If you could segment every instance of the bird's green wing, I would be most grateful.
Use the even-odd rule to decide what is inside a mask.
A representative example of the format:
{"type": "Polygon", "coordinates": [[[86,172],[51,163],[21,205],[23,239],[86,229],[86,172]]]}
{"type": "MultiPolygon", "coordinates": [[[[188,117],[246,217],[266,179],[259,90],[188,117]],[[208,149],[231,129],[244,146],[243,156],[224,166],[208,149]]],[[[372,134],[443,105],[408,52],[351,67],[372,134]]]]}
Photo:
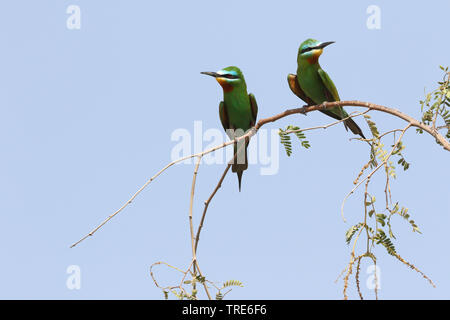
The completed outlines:
{"type": "MultiPolygon", "coordinates": [[[[327,73],[323,69],[319,68],[318,73],[320,77],[325,88],[325,94],[327,98],[327,101],[341,101],[337,90],[333,82],[327,73]]],[[[337,107],[325,110],[320,110],[324,113],[334,118],[339,120],[344,118],[348,116],[348,115],[342,107],[337,107]]],[[[347,131],[347,125],[344,121],[344,125],[347,131]]]]}
{"type": "Polygon", "coordinates": [[[254,126],[256,123],[257,116],[258,110],[257,102],[256,101],[255,96],[251,93],[250,92],[249,96],[251,108],[252,114],[252,121],[251,126],[254,126]]]}
{"type": "Polygon", "coordinates": [[[301,88],[298,82],[297,77],[296,75],[292,74],[288,74],[288,83],[290,88],[292,92],[296,95],[308,105],[315,105],[314,101],[307,96],[301,88]]]}
{"type": "Polygon", "coordinates": [[[327,97],[330,96],[333,100],[334,101],[340,101],[340,98],[337,90],[333,82],[329,76],[323,69],[319,68],[318,71],[318,73],[324,85],[328,92],[326,93],[327,97]]]}
{"type": "Polygon", "coordinates": [[[221,101],[219,105],[219,114],[221,123],[224,129],[225,130],[230,129],[229,121],[227,112],[226,107],[224,101],[221,101]]]}
{"type": "Polygon", "coordinates": [[[230,129],[234,129],[230,126],[227,109],[225,104],[224,101],[221,101],[219,105],[219,115],[221,123],[223,127],[227,134],[228,135],[229,135],[230,139],[235,139],[231,136],[230,136],[228,131],[226,130],[230,129]]]}

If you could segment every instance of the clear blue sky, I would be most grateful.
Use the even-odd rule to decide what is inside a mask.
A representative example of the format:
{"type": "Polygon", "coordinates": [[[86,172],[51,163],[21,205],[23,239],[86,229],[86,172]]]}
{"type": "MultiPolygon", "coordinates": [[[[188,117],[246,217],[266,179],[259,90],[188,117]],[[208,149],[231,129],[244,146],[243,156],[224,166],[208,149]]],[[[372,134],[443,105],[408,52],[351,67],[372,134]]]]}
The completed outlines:
{"type": "MultiPolygon", "coordinates": [[[[204,129],[219,128],[218,105],[222,95],[219,85],[199,71],[215,71],[230,64],[242,67],[249,89],[258,98],[260,119],[301,104],[287,87],[286,74],[295,71],[298,46],[307,37],[337,42],[326,49],[319,62],[334,80],[342,99],[369,101],[393,107],[418,118],[420,113],[419,101],[441,76],[438,65],[449,65],[448,1],[428,1],[421,4],[408,1],[308,1],[108,1],[104,0],[29,1],[2,1],[0,8],[1,69],[0,76],[0,298],[55,299],[159,299],[163,296],[149,277],[149,266],[158,260],[186,268],[190,261],[189,229],[187,216],[193,165],[179,165],[164,173],[125,210],[94,236],[72,250],[68,247],[119,207],[152,175],[169,161],[174,142],[170,138],[173,131],[182,127],[192,132],[195,120],[202,120],[204,129]],[[75,4],[81,8],[81,30],[67,30],[67,6],[75,4]],[[366,7],[374,4],[381,8],[381,30],[368,30],[366,7]],[[68,290],[66,267],[77,264],[81,269],[81,290],[68,290]]],[[[367,157],[367,149],[340,125],[306,134],[313,147],[306,151],[297,146],[289,159],[280,148],[280,165],[277,175],[260,175],[259,165],[253,165],[244,173],[242,193],[238,192],[236,176],[229,175],[210,207],[198,252],[201,269],[212,281],[239,279],[246,287],[233,290],[228,297],[239,299],[342,299],[342,283],[333,283],[348,261],[350,250],[343,239],[346,230],[361,219],[361,194],[354,195],[346,205],[347,224],[340,217],[340,204],[367,157]]],[[[380,298],[450,298],[450,258],[447,235],[450,224],[449,155],[428,135],[418,136],[411,129],[405,137],[405,156],[412,166],[392,183],[393,199],[407,206],[424,234],[412,233],[409,226],[399,218],[394,219],[397,251],[431,277],[437,285],[437,289],[382,250],[377,250],[381,272],[380,298]]],[[[194,213],[197,218],[223,170],[223,165],[201,165],[194,213]]],[[[307,127],[329,123],[329,118],[317,112],[306,116],[293,116],[267,128],[276,128],[290,124],[307,127]]],[[[381,130],[398,128],[404,123],[384,114],[372,113],[381,130]]],[[[160,282],[170,284],[179,280],[178,275],[159,269],[160,282]]],[[[369,298],[374,296],[365,286],[367,262],[361,268],[363,293],[369,298]]],[[[373,191],[382,200],[383,179],[374,180],[373,191]]],[[[352,281],[349,292],[351,298],[358,298],[352,281]]],[[[366,133],[367,125],[358,117],[357,121],[366,133]]]]}

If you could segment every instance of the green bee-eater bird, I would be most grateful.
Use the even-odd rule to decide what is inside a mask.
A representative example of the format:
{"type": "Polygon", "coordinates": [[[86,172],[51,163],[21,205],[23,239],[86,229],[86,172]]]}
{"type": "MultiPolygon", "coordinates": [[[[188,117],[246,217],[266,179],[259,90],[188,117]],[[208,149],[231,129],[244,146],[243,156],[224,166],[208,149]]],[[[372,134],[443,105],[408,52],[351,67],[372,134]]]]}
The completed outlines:
{"type": "MultiPolygon", "coordinates": [[[[221,123],[228,136],[232,140],[243,135],[246,131],[255,125],[257,116],[258,109],[255,96],[247,93],[247,86],[243,74],[239,68],[234,66],[230,66],[215,72],[202,72],[200,73],[214,77],[221,86],[223,90],[224,98],[219,105],[219,114],[221,123]]],[[[239,185],[239,192],[241,189],[241,182],[243,171],[248,168],[247,153],[248,141],[245,141],[245,146],[234,144],[234,154],[236,158],[232,165],[232,171],[237,173],[239,185]]]]}
{"type": "MultiPolygon", "coordinates": [[[[298,53],[297,62],[298,66],[296,75],[292,74],[288,74],[288,81],[290,89],[300,98],[309,105],[317,105],[326,102],[341,101],[338,92],[333,82],[326,72],[321,67],[318,62],[319,56],[323,53],[323,48],[335,42],[322,42],[312,39],[308,39],[300,45],[298,53]]],[[[347,113],[341,106],[320,111],[329,116],[339,120],[349,117],[347,113]]],[[[365,139],[362,131],[351,117],[343,122],[346,130],[350,129],[354,134],[358,134],[365,139]]]]}

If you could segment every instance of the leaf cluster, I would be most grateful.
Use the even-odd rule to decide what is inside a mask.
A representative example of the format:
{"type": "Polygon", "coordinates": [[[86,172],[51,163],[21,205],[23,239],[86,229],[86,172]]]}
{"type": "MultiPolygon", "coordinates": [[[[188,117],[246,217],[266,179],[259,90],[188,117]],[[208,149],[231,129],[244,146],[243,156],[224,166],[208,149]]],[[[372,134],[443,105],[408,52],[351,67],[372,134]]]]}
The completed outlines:
{"type": "MultiPolygon", "coordinates": [[[[450,141],[450,74],[449,67],[440,66],[440,68],[444,73],[442,81],[438,81],[438,87],[425,95],[425,99],[420,101],[422,116],[422,122],[427,125],[431,126],[435,129],[447,129],[446,138],[450,141]],[[442,126],[437,126],[437,120],[440,119],[445,124],[442,126]]],[[[422,134],[424,130],[417,129],[418,133],[422,134]]]]}
{"type": "Polygon", "coordinates": [[[299,139],[301,146],[305,148],[306,149],[310,148],[310,144],[308,140],[306,140],[306,137],[299,127],[290,125],[288,126],[287,126],[285,130],[284,130],[280,128],[279,131],[280,141],[283,146],[284,146],[287,156],[290,156],[292,153],[292,144],[290,134],[295,134],[295,136],[299,139]]]}

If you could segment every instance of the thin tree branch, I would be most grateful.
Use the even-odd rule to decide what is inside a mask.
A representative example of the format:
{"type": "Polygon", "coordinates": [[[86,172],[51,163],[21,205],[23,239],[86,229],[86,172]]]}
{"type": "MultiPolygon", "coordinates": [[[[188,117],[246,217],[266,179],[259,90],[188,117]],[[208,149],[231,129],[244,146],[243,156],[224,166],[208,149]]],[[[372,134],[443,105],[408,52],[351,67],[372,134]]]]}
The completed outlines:
{"type": "Polygon", "coordinates": [[[390,114],[402,119],[411,124],[411,126],[419,128],[433,136],[443,147],[445,150],[450,151],[450,143],[444,137],[431,127],[427,125],[396,109],[391,108],[367,102],[357,101],[347,101],[325,102],[323,104],[311,106],[305,106],[301,108],[290,109],[269,118],[261,119],[254,128],[257,130],[264,125],[270,122],[273,122],[293,114],[305,114],[314,111],[328,109],[336,107],[352,106],[353,107],[365,107],[371,110],[374,110],[390,114]]]}
{"type": "Polygon", "coordinates": [[[359,181],[356,185],[345,197],[342,203],[341,208],[341,214],[342,218],[346,223],[346,220],[344,216],[344,207],[346,202],[350,195],[354,193],[357,188],[365,181],[370,179],[381,167],[385,165],[397,147],[406,131],[413,125],[410,122],[402,131],[400,136],[396,143],[394,145],[390,152],[387,156],[383,162],[382,162],[363,179],[359,181]]]}
{"type": "Polygon", "coordinates": [[[85,236],[70,246],[74,247],[87,238],[91,236],[96,232],[132,202],[146,187],[162,173],[175,164],[188,159],[195,157],[203,156],[237,142],[243,139],[251,139],[263,125],[270,123],[291,115],[298,114],[306,114],[313,111],[347,106],[358,107],[364,107],[370,110],[375,110],[393,115],[408,122],[410,127],[411,126],[419,128],[433,136],[440,145],[442,145],[445,150],[450,151],[450,142],[435,129],[422,123],[398,110],[375,104],[367,102],[355,101],[338,101],[334,102],[324,102],[323,104],[311,106],[306,106],[299,108],[289,109],[283,112],[273,116],[259,120],[257,124],[253,128],[249,129],[247,133],[231,141],[226,142],[220,145],[207,150],[180,158],[169,163],[159,171],[144,184],[128,201],[85,236]]]}
{"type": "Polygon", "coordinates": [[[193,218],[193,214],[192,216],[194,197],[195,187],[198,170],[201,160],[202,157],[200,155],[196,164],[194,171],[192,183],[190,200],[189,213],[189,219],[190,233],[191,239],[192,255],[194,262],[196,259],[196,250],[194,244],[194,235],[193,218]]]}
{"type": "Polygon", "coordinates": [[[232,164],[236,161],[237,157],[237,155],[241,152],[243,148],[245,148],[246,143],[242,143],[225,169],[218,183],[209,198],[204,202],[205,206],[202,215],[200,223],[198,229],[195,241],[195,253],[197,250],[198,243],[199,241],[200,233],[202,229],[206,215],[207,210],[211,201],[221,186],[223,181],[229,170],[232,164]]]}
{"type": "Polygon", "coordinates": [[[302,132],[319,129],[326,129],[330,127],[338,124],[345,121],[345,120],[363,115],[369,112],[370,111],[369,109],[367,110],[362,112],[356,113],[340,120],[327,124],[328,125],[316,126],[302,129],[294,130],[288,130],[283,133],[285,134],[295,133],[298,132],[302,132]]]}
{"type": "Polygon", "coordinates": [[[223,181],[229,170],[231,166],[230,162],[225,169],[219,181],[214,190],[207,200],[204,203],[205,206],[202,215],[197,232],[195,239],[195,247],[194,245],[195,250],[194,250],[196,253],[200,235],[204,222],[206,215],[207,210],[210,203],[213,198],[221,186],[223,181]]]}
{"type": "MultiPolygon", "coordinates": [[[[207,286],[206,281],[202,281],[202,283],[204,287],[204,288],[209,300],[212,300],[212,298],[210,294],[207,286]]],[[[200,277],[205,278],[202,273],[199,266],[198,261],[199,260],[195,260],[194,265],[198,271],[198,272],[200,276],[200,277]]]]}
{"type": "Polygon", "coordinates": [[[169,168],[175,164],[191,158],[197,157],[201,157],[209,153],[213,152],[217,150],[225,147],[244,138],[244,135],[232,141],[227,142],[220,145],[212,148],[205,151],[183,157],[173,161],[168,164],[159,171],[146,182],[129,200],[116,211],[107,218],[90,232],[82,238],[70,246],[71,249],[87,238],[91,236],[110,220],[120,212],[132,202],[147,186],[161,174],[169,168]]]}
{"type": "MultiPolygon", "coordinates": [[[[199,156],[194,170],[193,179],[191,189],[190,203],[189,210],[189,216],[190,234],[191,238],[192,256],[193,266],[194,272],[194,276],[196,276],[196,270],[198,270],[200,277],[203,277],[202,273],[201,273],[196,255],[196,248],[194,244],[194,238],[193,217],[192,213],[193,209],[194,195],[195,191],[196,179],[199,167],[202,157],[203,156],[199,156]]],[[[205,281],[202,281],[205,291],[210,301],[212,299],[205,281]]]]}

